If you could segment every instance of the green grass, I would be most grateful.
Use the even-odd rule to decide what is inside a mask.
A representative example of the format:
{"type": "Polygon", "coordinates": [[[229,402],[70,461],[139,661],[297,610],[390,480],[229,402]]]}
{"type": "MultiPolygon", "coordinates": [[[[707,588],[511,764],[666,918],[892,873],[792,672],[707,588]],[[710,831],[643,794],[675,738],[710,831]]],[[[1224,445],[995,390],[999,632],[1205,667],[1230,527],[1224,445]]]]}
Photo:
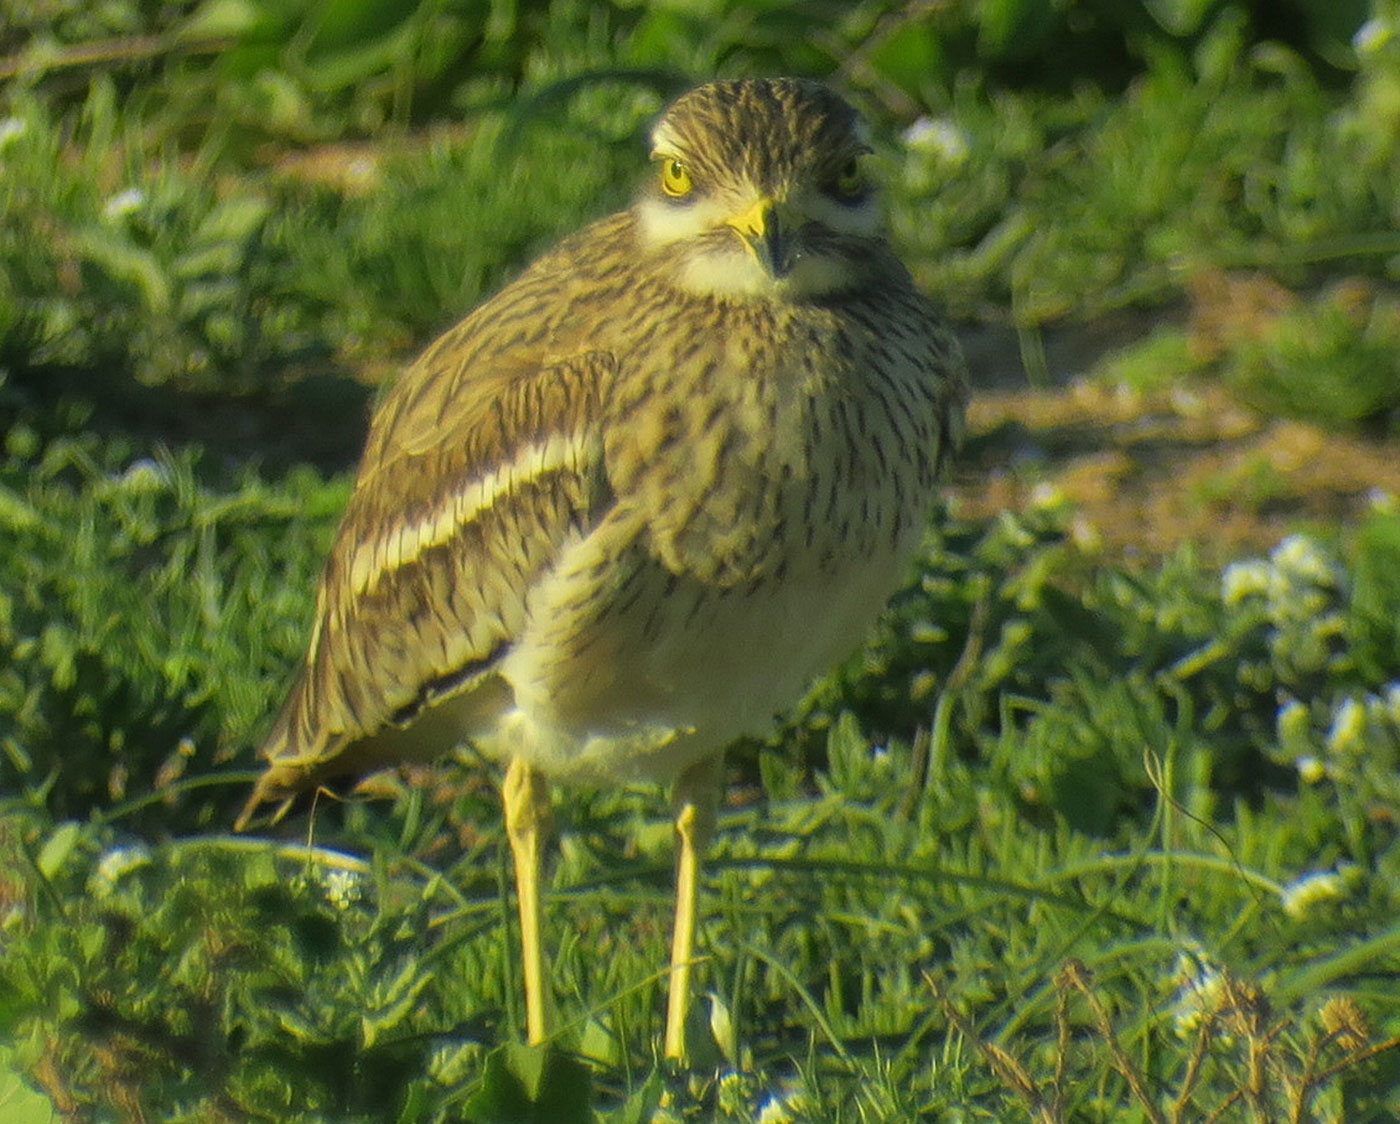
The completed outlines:
{"type": "Polygon", "coordinates": [[[16,1124],[52,1124],[59,1119],[48,1099],[30,1088],[23,1074],[16,1069],[10,1049],[0,1050],[0,1108],[6,1112],[6,1119],[16,1124]]]}
{"type": "MultiPolygon", "coordinates": [[[[734,1071],[728,1086],[656,1075],[655,1047],[669,908],[670,834],[659,792],[567,793],[556,809],[562,839],[549,915],[561,1054],[522,1053],[518,985],[498,802],[475,764],[441,765],[377,802],[324,803],[280,841],[225,835],[222,816],[243,794],[247,773],[193,761],[127,780],[150,799],[90,797],[87,816],[56,825],[37,807],[4,818],[5,844],[18,861],[6,883],[6,1031],[29,1072],[61,1074],[63,1095],[115,1111],[139,1103],[172,1119],[494,1120],[493,1099],[529,1098],[531,1065],[552,1074],[533,1094],[562,1119],[587,1119],[587,1088],[602,1119],[629,1120],[662,1091],[680,1119],[749,1120],[779,1087],[813,1105],[794,1119],[938,1119],[948,1112],[1010,1113],[1019,1099],[991,1044],[1021,1054],[1043,1093],[1054,1071],[1067,1118],[1153,1119],[1135,1100],[1116,1042],[1161,1107],[1175,1090],[1200,1120],[1242,1086],[1252,1048],[1269,1054],[1263,1097],[1279,1113],[1305,1080],[1400,1034],[1395,826],[1400,707],[1392,672],[1368,671],[1394,644],[1395,594],[1359,580],[1400,533],[1398,517],[1380,511],[1346,560],[1303,538],[1214,580],[1184,558],[1139,577],[1087,568],[1049,522],[955,528],[864,653],[815,693],[785,735],[735,758],[752,796],[724,814],[705,892],[699,1074],[734,1071]],[[1370,1023],[1366,1038],[1328,1039],[1318,1012],[1336,997],[1354,998],[1370,1023]],[[969,620],[975,662],[950,686],[969,620]],[[1268,1000],[1254,1016],[1222,981],[1268,1000]],[[1090,974],[1056,983],[1070,959],[1090,974]],[[1200,1042],[1207,1061],[1187,1077],[1200,1042]]],[[[1385,1119],[1397,1106],[1393,1069],[1381,1061],[1347,1066],[1319,1083],[1326,1104],[1347,1104],[1348,1119],[1385,1119]]],[[[220,572],[235,597],[262,580],[230,554],[220,572]]],[[[174,598],[204,602],[215,578],[174,598]]],[[[39,775],[70,784],[60,760],[39,775]]]]}
{"type": "Polygon", "coordinates": [[[0,1116],[89,1121],[911,1121],[1387,1121],[1399,1114],[1400,511],[1381,495],[1364,521],[1214,571],[1184,550],[1128,570],[1081,552],[1060,509],[969,523],[949,514],[865,649],[817,686],[772,737],[733,749],[730,793],[705,883],[694,1066],[678,1072],[656,1058],[670,906],[671,834],[664,795],[651,789],[559,793],[547,924],[560,1033],[548,1049],[526,1049],[497,775],[467,758],[384,779],[377,798],[325,799],[270,838],[227,833],[255,771],[252,753],[304,643],[316,573],[345,500],[374,382],[557,235],[628,197],[647,119],[691,74],[793,71],[835,77],[871,110],[895,234],[923,285],[962,316],[1016,327],[1034,378],[1037,332],[1128,306],[1165,317],[1216,276],[1257,275],[1292,295],[1281,311],[1217,317],[1209,350],[1173,320],[1105,366],[1100,377],[1151,387],[1217,377],[1258,408],[1393,439],[1397,417],[1394,191],[1400,149],[1393,3],[1299,6],[1289,27],[1269,23],[1274,4],[1152,4],[1075,22],[1050,0],[966,6],[536,3],[491,6],[187,5],[162,24],[142,4],[50,2],[7,14],[0,66],[27,60],[0,97],[0,1116]],[[288,170],[285,157],[325,141],[368,168],[361,191],[288,170]]]}

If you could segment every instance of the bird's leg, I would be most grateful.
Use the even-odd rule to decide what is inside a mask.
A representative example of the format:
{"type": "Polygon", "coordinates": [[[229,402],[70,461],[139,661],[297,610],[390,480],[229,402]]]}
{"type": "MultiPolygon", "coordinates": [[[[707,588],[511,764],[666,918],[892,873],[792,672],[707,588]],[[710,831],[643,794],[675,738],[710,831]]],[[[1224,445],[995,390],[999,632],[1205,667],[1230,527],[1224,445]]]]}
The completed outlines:
{"type": "Polygon", "coordinates": [[[675,791],[678,850],[676,885],[676,905],[670,967],[667,1020],[664,1044],[664,1057],[684,1062],[686,1054],[686,1029],[697,918],[697,904],[701,858],[713,834],[723,775],[723,757],[714,756],[690,768],[678,780],[675,791]]]}
{"type": "Polygon", "coordinates": [[[502,789],[507,835],[513,855],[520,921],[528,1040],[531,1045],[542,1043],[547,1037],[543,947],[541,939],[541,905],[540,886],[544,840],[548,832],[550,807],[547,784],[542,773],[516,757],[510,762],[502,789]]]}

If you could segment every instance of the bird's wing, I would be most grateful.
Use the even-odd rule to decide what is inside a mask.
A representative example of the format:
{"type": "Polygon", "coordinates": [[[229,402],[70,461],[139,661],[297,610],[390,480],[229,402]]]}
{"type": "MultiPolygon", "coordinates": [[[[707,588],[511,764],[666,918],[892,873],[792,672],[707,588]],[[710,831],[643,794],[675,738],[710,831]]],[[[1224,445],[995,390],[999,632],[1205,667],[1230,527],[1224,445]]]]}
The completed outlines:
{"type": "Polygon", "coordinates": [[[419,714],[446,696],[480,691],[484,708],[500,704],[492,671],[525,622],[527,592],[563,542],[594,527],[610,505],[599,421],[616,366],[610,353],[589,351],[564,360],[492,363],[485,372],[464,377],[461,354],[440,342],[406,373],[375,415],[360,473],[318,590],[315,624],[307,656],[262,752],[271,762],[238,821],[241,826],[263,802],[286,800],[325,777],[377,768],[392,758],[435,755],[445,748],[419,714]],[[393,733],[411,722],[426,735],[418,754],[393,733]]]}

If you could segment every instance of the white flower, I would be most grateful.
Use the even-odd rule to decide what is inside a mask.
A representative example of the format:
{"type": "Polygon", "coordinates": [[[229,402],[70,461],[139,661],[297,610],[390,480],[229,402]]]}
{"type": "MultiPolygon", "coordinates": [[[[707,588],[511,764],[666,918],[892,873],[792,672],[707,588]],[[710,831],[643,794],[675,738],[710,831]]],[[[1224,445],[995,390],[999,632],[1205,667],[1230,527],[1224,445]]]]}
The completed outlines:
{"type": "Polygon", "coordinates": [[[103,208],[103,217],[108,220],[115,220],[138,210],[146,204],[146,194],[138,188],[129,188],[109,198],[103,208]]]}
{"type": "Polygon", "coordinates": [[[95,898],[105,898],[113,893],[119,880],[129,873],[152,862],[152,858],[148,849],[142,846],[116,848],[103,855],[88,882],[88,890],[95,898]]]}
{"type": "Polygon", "coordinates": [[[0,152],[26,133],[28,128],[27,122],[21,118],[13,117],[0,119],[0,152]]]}
{"type": "Polygon", "coordinates": [[[1226,605],[1235,605],[1248,598],[1269,593],[1273,571],[1267,563],[1257,559],[1229,564],[1222,574],[1222,598],[1226,605]]]}
{"type": "Polygon", "coordinates": [[[1183,980],[1173,1007],[1173,1026],[1179,1037],[1187,1037],[1194,1033],[1204,1021],[1214,1016],[1221,1008],[1224,998],[1225,979],[1222,972],[1212,964],[1198,956],[1184,953],[1178,957],[1176,975],[1183,980]]]}
{"type": "Polygon", "coordinates": [[[140,458],[130,464],[116,480],[122,487],[136,493],[147,493],[165,490],[172,483],[172,475],[167,466],[151,458],[140,458]]]}
{"type": "Polygon", "coordinates": [[[1295,763],[1301,780],[1307,784],[1317,784],[1326,778],[1327,772],[1325,763],[1311,754],[1298,757],[1295,763]]]}
{"type": "Polygon", "coordinates": [[[1327,871],[1308,874],[1295,880],[1283,888],[1280,896],[1283,910],[1290,918],[1303,919],[1317,903],[1339,900],[1344,897],[1346,892],[1345,880],[1340,872],[1327,871]]]}
{"type": "Polygon", "coordinates": [[[1394,514],[1400,511],[1400,497],[1385,489],[1377,487],[1370,489],[1367,493],[1367,503],[1372,511],[1379,514],[1394,514]]]}
{"type": "Polygon", "coordinates": [[[1387,21],[1378,17],[1374,17],[1364,22],[1353,35],[1352,45],[1358,54],[1374,53],[1383,48],[1393,37],[1393,29],[1387,21]]]}
{"type": "Polygon", "coordinates": [[[801,1087],[776,1089],[763,1101],[756,1116],[756,1124],[793,1124],[811,1118],[807,1099],[801,1087]]]}
{"type": "Polygon", "coordinates": [[[911,623],[909,633],[910,639],[917,643],[925,643],[929,644],[942,642],[948,638],[948,631],[931,620],[921,619],[911,623]]]}
{"type": "Polygon", "coordinates": [[[971,149],[967,134],[956,122],[948,118],[919,117],[905,130],[902,138],[907,148],[914,151],[930,154],[953,163],[959,163],[966,159],[971,149]]]}
{"type": "Polygon", "coordinates": [[[1054,483],[1047,481],[1041,481],[1034,485],[1029,498],[1030,504],[1035,509],[1046,511],[1053,511],[1065,507],[1068,503],[1068,498],[1062,489],[1054,483]]]}
{"type": "Polygon", "coordinates": [[[1355,747],[1362,738],[1366,730],[1367,722],[1366,710],[1363,704],[1352,698],[1347,698],[1339,706],[1326,738],[1326,747],[1331,754],[1343,754],[1355,747]]]}
{"type": "Polygon", "coordinates": [[[1304,583],[1331,588],[1336,585],[1336,575],[1332,566],[1309,537],[1299,534],[1286,536],[1271,553],[1270,560],[1280,575],[1299,583],[1304,583]]]}
{"type": "Polygon", "coordinates": [[[1078,549],[1086,554],[1095,554],[1103,549],[1103,536],[1098,526],[1082,514],[1076,514],[1071,522],[1070,529],[1071,540],[1078,549]]]}
{"type": "Polygon", "coordinates": [[[361,898],[360,878],[355,872],[344,870],[330,870],[322,877],[322,884],[327,900],[338,909],[345,910],[361,898]]]}

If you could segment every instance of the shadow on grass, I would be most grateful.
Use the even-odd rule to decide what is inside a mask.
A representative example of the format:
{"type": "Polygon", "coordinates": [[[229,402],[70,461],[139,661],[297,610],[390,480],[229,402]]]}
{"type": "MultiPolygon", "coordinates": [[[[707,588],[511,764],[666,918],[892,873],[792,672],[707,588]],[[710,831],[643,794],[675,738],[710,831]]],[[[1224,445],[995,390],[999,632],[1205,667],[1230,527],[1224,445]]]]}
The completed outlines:
{"type": "Polygon", "coordinates": [[[328,474],[355,466],[364,442],[375,389],[348,374],[325,369],[292,378],[268,380],[254,390],[191,390],[168,384],[153,386],[138,381],[125,372],[90,367],[11,366],[7,400],[0,399],[0,423],[24,422],[49,437],[80,428],[111,438],[125,438],[138,447],[199,445],[209,452],[205,463],[216,468],[256,464],[266,476],[277,479],[297,464],[309,464],[328,474]]]}

